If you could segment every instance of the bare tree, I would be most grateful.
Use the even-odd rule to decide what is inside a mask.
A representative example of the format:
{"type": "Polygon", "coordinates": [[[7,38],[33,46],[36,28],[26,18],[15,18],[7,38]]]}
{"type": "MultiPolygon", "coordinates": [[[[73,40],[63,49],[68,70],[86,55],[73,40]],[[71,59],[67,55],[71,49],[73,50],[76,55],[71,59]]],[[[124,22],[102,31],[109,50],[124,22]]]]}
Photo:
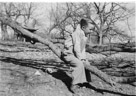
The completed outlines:
{"type": "Polygon", "coordinates": [[[36,7],[34,3],[24,3],[23,6],[24,4],[23,9],[24,9],[23,12],[24,16],[23,14],[24,20],[25,25],[29,19],[32,18],[33,18],[34,11],[35,11],[37,7],[36,7]]]}
{"type": "Polygon", "coordinates": [[[50,34],[53,29],[57,29],[59,32],[60,37],[59,35],[58,38],[64,38],[65,36],[64,37],[65,33],[66,32],[67,32],[66,28],[65,27],[69,24],[67,22],[70,18],[70,14],[68,14],[69,9],[67,9],[64,5],[66,4],[56,4],[56,8],[52,7],[50,13],[50,21],[53,23],[50,25],[49,32],[50,34]]]}
{"type": "MultiPolygon", "coordinates": [[[[93,2],[95,3],[66,3],[64,15],[63,15],[65,19],[60,23],[59,24],[58,23],[59,19],[58,17],[61,17],[60,14],[55,13],[53,14],[58,15],[55,20],[56,24],[55,22],[56,26],[58,24],[59,26],[60,30],[61,28],[62,32],[64,32],[65,26],[70,25],[75,29],[78,22],[79,23],[80,18],[85,18],[95,26],[94,30],[94,35],[96,38],[97,42],[101,45],[103,43],[103,39],[108,36],[109,36],[109,32],[111,34],[110,30],[111,31],[112,29],[113,34],[119,35],[123,37],[124,36],[126,36],[123,30],[118,28],[118,26],[116,26],[117,23],[123,20],[125,20],[134,14],[134,8],[130,9],[127,9],[124,3],[97,3],[93,2]]],[[[58,12],[60,10],[59,8],[58,12]]]]}
{"type": "MultiPolygon", "coordinates": [[[[33,3],[28,4],[30,3],[1,3],[1,8],[2,8],[0,13],[2,16],[10,18],[10,19],[19,23],[23,23],[24,22],[25,24],[28,19],[29,21],[29,17],[30,19],[33,13],[35,8],[33,3]],[[24,21],[23,22],[20,20],[23,16],[24,17],[24,21]]],[[[1,27],[2,31],[3,35],[2,33],[3,37],[2,35],[3,39],[5,38],[8,38],[7,29],[7,25],[2,23],[1,21],[1,27]]],[[[15,31],[17,30],[12,29],[15,31]]]]}
{"type": "Polygon", "coordinates": [[[117,25],[116,27],[116,23],[120,21],[121,20],[127,19],[126,18],[131,16],[134,11],[133,9],[129,10],[125,7],[125,4],[121,3],[94,3],[91,5],[95,7],[94,8],[96,13],[96,18],[94,19],[92,19],[91,15],[90,17],[88,16],[89,19],[94,23],[95,27],[95,32],[97,33],[98,41],[100,45],[103,43],[103,38],[106,37],[111,34],[111,30],[113,34],[116,35],[121,35],[119,36],[123,35],[124,36],[123,30],[119,29],[117,25]],[[95,22],[97,21],[98,23],[95,22]]]}

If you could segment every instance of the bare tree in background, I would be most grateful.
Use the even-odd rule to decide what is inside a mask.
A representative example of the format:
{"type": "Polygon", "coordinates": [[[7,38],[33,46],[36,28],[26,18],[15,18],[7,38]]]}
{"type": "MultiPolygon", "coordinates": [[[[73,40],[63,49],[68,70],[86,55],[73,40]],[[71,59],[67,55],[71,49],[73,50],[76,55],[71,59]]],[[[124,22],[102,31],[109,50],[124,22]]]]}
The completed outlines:
{"type": "Polygon", "coordinates": [[[24,16],[24,21],[25,25],[27,22],[27,20],[28,22],[30,18],[33,18],[34,11],[35,11],[37,7],[36,7],[34,3],[25,3],[23,7],[24,8],[23,12],[24,12],[23,18],[24,16]]]}
{"type": "MultiPolygon", "coordinates": [[[[10,18],[12,20],[17,22],[21,24],[22,23],[26,23],[29,19],[30,18],[31,18],[35,8],[33,3],[1,3],[1,10],[0,15],[6,17],[10,18]],[[22,19],[23,18],[25,19],[22,19]]],[[[1,39],[5,39],[8,38],[7,29],[7,25],[2,23],[1,21],[1,30],[2,30],[1,34],[3,38],[1,39]]],[[[15,31],[17,30],[12,29],[15,31]]]]}
{"type": "Polygon", "coordinates": [[[116,36],[114,35],[118,35],[124,38],[124,37],[128,38],[130,37],[124,34],[125,33],[124,30],[120,29],[115,25],[119,22],[125,20],[133,15],[134,15],[134,8],[128,10],[125,3],[97,3],[93,2],[95,3],[66,3],[64,8],[59,9],[59,8],[54,11],[52,9],[51,13],[51,17],[54,18],[54,23],[52,27],[49,29],[51,29],[50,31],[54,28],[58,27],[61,31],[62,32],[66,32],[65,27],[69,25],[70,25],[73,27],[73,31],[75,29],[78,22],[79,22],[80,18],[85,18],[92,23],[95,27],[93,31],[94,31],[94,34],[93,34],[96,39],[97,43],[98,43],[101,45],[103,44],[103,40],[104,38],[109,36],[110,34],[116,36]],[[63,13],[61,12],[63,9],[63,13]]]}
{"type": "Polygon", "coordinates": [[[69,24],[67,24],[67,20],[70,18],[70,14],[68,14],[68,9],[65,8],[65,6],[58,6],[61,5],[57,3],[56,6],[56,8],[53,8],[52,6],[50,13],[50,21],[52,22],[51,26],[50,24],[49,33],[51,33],[51,31],[55,28],[60,31],[59,35],[62,35],[58,37],[60,38],[64,38],[64,32],[66,31],[65,27],[69,24]]]}

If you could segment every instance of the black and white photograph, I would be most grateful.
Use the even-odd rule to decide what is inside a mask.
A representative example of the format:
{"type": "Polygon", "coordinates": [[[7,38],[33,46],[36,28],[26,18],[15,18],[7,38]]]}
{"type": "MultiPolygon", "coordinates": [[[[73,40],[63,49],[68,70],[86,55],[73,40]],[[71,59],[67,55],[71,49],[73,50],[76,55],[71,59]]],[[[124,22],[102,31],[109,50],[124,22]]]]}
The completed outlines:
{"type": "Polygon", "coordinates": [[[0,96],[136,96],[136,66],[135,62],[136,48],[136,43],[135,38],[136,34],[135,25],[135,5],[136,5],[135,1],[125,2],[121,2],[117,1],[113,2],[107,2],[106,0],[103,2],[99,1],[91,1],[73,2],[75,1],[67,2],[50,2],[52,1],[46,2],[10,2],[0,1],[0,96]]]}

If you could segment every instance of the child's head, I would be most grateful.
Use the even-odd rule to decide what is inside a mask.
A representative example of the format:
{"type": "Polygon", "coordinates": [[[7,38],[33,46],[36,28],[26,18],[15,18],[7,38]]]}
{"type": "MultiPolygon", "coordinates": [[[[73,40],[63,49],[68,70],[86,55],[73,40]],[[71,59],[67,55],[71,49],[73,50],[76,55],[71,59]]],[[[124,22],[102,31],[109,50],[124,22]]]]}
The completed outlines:
{"type": "Polygon", "coordinates": [[[94,27],[94,25],[93,25],[86,20],[85,19],[81,19],[80,22],[80,26],[82,30],[83,30],[85,34],[87,34],[91,33],[91,31],[94,27]]]}

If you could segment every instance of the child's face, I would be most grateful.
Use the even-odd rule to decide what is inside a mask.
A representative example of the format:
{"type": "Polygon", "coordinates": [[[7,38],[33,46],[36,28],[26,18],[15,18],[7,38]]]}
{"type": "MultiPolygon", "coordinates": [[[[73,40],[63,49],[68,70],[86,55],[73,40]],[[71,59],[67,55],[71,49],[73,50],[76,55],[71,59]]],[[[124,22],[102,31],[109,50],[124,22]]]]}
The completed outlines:
{"type": "Polygon", "coordinates": [[[88,22],[88,26],[82,28],[84,32],[86,35],[92,33],[94,28],[94,25],[93,25],[89,23],[88,22]]]}

